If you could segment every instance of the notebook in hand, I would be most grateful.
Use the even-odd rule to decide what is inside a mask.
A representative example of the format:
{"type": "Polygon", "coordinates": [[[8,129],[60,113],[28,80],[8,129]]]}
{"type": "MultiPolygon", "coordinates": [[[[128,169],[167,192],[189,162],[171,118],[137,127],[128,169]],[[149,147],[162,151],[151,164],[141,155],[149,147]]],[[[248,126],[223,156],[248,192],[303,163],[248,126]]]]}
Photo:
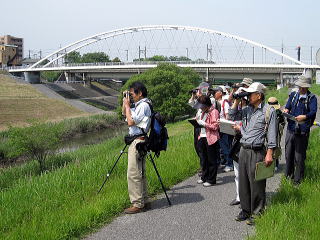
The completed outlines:
{"type": "Polygon", "coordinates": [[[256,163],[255,176],[255,181],[257,181],[269,178],[273,176],[274,176],[275,168],[275,160],[273,160],[272,164],[268,167],[266,167],[264,162],[260,162],[256,163]]]}
{"type": "Polygon", "coordinates": [[[201,127],[198,123],[196,119],[192,118],[194,119],[188,119],[189,122],[196,128],[201,128],[201,127]]]}

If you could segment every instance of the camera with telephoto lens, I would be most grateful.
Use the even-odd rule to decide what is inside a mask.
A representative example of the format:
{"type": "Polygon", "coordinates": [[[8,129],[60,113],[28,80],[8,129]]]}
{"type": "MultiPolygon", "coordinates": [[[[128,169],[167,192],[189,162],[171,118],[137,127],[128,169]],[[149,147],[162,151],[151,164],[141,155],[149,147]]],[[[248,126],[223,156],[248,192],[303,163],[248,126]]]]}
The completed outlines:
{"type": "Polygon", "coordinates": [[[196,94],[197,93],[197,89],[193,89],[189,91],[189,94],[196,94]]]}
{"type": "Polygon", "coordinates": [[[250,93],[248,92],[242,91],[244,92],[236,93],[232,94],[232,98],[235,99],[241,99],[250,95],[250,93]]]}

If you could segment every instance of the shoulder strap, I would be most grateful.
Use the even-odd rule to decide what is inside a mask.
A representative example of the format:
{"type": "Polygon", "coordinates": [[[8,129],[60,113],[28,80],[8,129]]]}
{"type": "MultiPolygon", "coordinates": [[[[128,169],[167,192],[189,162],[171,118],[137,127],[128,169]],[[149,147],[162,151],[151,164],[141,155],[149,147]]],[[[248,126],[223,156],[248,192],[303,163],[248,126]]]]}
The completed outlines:
{"type": "Polygon", "coordinates": [[[291,110],[293,107],[294,106],[297,104],[298,100],[298,92],[295,92],[293,98],[292,96],[291,105],[291,110]]]}
{"type": "Polygon", "coordinates": [[[311,93],[307,95],[307,98],[305,102],[305,106],[308,112],[310,110],[309,105],[311,98],[315,96],[313,93],[311,93]]]}
{"type": "Polygon", "coordinates": [[[269,125],[270,117],[271,108],[273,108],[273,106],[269,105],[268,104],[265,114],[265,121],[267,125],[269,125]]]}
{"type": "Polygon", "coordinates": [[[145,102],[148,104],[152,114],[153,113],[154,113],[153,107],[151,103],[148,101],[145,102]]]}
{"type": "Polygon", "coordinates": [[[222,102],[221,109],[223,113],[223,116],[226,117],[225,108],[224,106],[226,102],[229,104],[229,101],[226,99],[225,98],[222,102]]]}

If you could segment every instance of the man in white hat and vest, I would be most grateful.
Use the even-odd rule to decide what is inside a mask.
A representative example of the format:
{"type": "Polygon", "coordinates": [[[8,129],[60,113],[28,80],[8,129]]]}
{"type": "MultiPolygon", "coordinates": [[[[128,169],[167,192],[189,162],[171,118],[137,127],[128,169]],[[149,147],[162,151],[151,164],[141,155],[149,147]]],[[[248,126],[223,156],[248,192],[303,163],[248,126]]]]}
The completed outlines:
{"type": "Polygon", "coordinates": [[[295,117],[295,121],[288,119],[287,129],[285,143],[286,171],[285,173],[287,178],[292,179],[294,184],[299,185],[304,177],[305,162],[309,136],[310,128],[313,125],[317,110],[317,97],[308,90],[311,85],[311,79],[301,75],[295,83],[295,85],[299,87],[299,91],[291,93],[285,107],[284,112],[291,114],[295,117]]]}

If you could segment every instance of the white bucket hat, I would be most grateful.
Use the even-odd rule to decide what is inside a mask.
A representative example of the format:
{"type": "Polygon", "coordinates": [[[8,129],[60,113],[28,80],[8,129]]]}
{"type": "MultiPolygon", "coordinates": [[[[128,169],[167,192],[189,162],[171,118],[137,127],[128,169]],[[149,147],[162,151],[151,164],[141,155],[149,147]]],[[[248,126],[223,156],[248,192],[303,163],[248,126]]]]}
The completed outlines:
{"type": "Polygon", "coordinates": [[[296,86],[304,88],[308,88],[311,87],[310,81],[311,83],[311,79],[306,77],[307,76],[301,75],[298,78],[298,79],[295,83],[296,86]]]}

